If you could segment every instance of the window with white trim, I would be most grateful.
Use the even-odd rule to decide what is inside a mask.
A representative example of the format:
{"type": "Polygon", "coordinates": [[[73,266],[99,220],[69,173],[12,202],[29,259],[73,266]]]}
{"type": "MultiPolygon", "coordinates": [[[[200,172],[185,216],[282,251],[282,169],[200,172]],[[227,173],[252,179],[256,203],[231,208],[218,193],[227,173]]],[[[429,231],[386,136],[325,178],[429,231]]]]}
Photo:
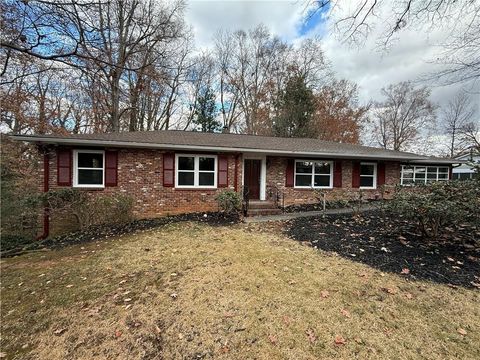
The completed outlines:
{"type": "Polygon", "coordinates": [[[333,163],[330,161],[295,160],[295,188],[332,188],[333,184],[333,163]]]}
{"type": "Polygon", "coordinates": [[[74,167],[74,187],[79,187],[104,188],[104,173],[105,153],[101,150],[75,150],[74,153],[73,163],[74,167]]]}
{"type": "Polygon", "coordinates": [[[375,189],[377,184],[377,164],[375,163],[366,163],[362,162],[361,164],[360,162],[360,188],[367,189],[375,189]]]}
{"type": "Polygon", "coordinates": [[[449,168],[444,166],[416,166],[402,165],[401,176],[401,185],[425,184],[440,181],[449,181],[449,168]]]}
{"type": "Polygon", "coordinates": [[[192,155],[176,154],[176,187],[183,188],[217,188],[217,157],[213,155],[192,155]]]}

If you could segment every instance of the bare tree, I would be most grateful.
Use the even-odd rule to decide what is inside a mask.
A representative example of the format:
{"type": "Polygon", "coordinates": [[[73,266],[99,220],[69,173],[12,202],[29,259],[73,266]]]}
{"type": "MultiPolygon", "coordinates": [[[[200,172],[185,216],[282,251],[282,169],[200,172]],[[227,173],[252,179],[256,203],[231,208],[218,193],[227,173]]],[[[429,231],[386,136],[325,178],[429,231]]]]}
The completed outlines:
{"type": "Polygon", "coordinates": [[[385,26],[385,30],[377,39],[382,46],[387,49],[392,45],[400,33],[408,29],[417,30],[428,27],[429,31],[436,29],[442,29],[447,36],[444,44],[438,44],[442,50],[435,61],[448,67],[444,70],[431,74],[429,78],[447,84],[465,82],[472,80],[477,81],[480,77],[480,54],[478,50],[480,43],[479,37],[480,29],[480,2],[473,0],[401,0],[397,1],[387,0],[363,0],[352,3],[335,0],[323,0],[319,1],[305,0],[306,8],[310,15],[317,11],[327,12],[334,21],[333,26],[337,32],[346,42],[362,43],[372,32],[373,28],[379,25],[385,26]]]}
{"type": "Polygon", "coordinates": [[[462,139],[466,142],[467,146],[472,148],[479,152],[480,152],[480,120],[474,120],[464,125],[460,130],[460,135],[462,139]]]}
{"type": "Polygon", "coordinates": [[[449,138],[448,150],[450,158],[460,151],[464,150],[467,145],[465,137],[463,133],[471,122],[472,117],[474,114],[474,110],[470,98],[464,93],[460,93],[452,99],[442,111],[444,125],[444,129],[449,138]]]}
{"type": "Polygon", "coordinates": [[[386,98],[384,102],[377,104],[377,108],[375,112],[375,128],[377,140],[382,147],[399,151],[404,150],[418,138],[419,134],[435,121],[435,107],[429,99],[430,94],[430,90],[425,87],[415,89],[410,82],[401,82],[382,89],[382,94],[386,98]]]}

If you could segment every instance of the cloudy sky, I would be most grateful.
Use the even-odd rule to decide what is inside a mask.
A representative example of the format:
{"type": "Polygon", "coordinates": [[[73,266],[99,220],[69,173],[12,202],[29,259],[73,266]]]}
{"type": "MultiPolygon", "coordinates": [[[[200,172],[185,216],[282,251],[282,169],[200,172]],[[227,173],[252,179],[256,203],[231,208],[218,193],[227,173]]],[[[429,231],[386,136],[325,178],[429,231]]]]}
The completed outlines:
{"type": "MultiPolygon", "coordinates": [[[[319,13],[312,17],[306,17],[305,0],[270,0],[260,1],[246,0],[242,1],[228,0],[219,1],[211,0],[189,0],[187,7],[187,20],[194,30],[197,46],[205,48],[212,46],[212,37],[219,28],[234,30],[251,28],[260,23],[264,24],[276,35],[289,42],[296,42],[303,37],[322,36],[325,53],[338,77],[352,80],[360,86],[360,95],[362,101],[381,100],[380,89],[389,84],[407,80],[416,80],[424,74],[435,70],[435,65],[430,62],[439,53],[436,44],[441,43],[445,36],[445,30],[428,31],[420,29],[402,32],[395,44],[388,53],[377,48],[375,33],[382,31],[381,24],[363,46],[357,47],[343,43],[330,28],[331,22],[319,13]]],[[[463,88],[471,92],[480,115],[480,83],[476,85],[459,85],[444,87],[433,87],[432,100],[441,105],[446,104],[451,97],[463,88]]]]}

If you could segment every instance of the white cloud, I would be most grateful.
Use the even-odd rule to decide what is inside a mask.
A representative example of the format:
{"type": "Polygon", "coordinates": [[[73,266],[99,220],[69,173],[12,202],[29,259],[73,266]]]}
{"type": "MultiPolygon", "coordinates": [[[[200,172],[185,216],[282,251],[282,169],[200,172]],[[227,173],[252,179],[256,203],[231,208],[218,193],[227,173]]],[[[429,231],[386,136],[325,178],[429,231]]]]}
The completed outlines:
{"type": "Polygon", "coordinates": [[[213,37],[217,30],[224,29],[233,31],[241,29],[245,30],[250,29],[262,23],[268,27],[273,34],[278,36],[287,41],[293,41],[297,36],[297,28],[302,18],[304,7],[300,1],[293,0],[273,1],[241,1],[229,0],[225,1],[215,0],[192,0],[187,3],[186,19],[188,24],[192,26],[195,36],[197,46],[202,47],[211,47],[213,37]]]}
{"type": "MultiPolygon", "coordinates": [[[[376,14],[380,20],[363,46],[358,47],[350,46],[338,39],[332,31],[325,33],[325,24],[319,24],[306,34],[300,34],[300,27],[305,14],[305,2],[300,0],[270,1],[238,1],[192,0],[187,5],[186,20],[193,28],[197,46],[202,48],[211,47],[214,34],[219,29],[237,30],[239,29],[248,30],[261,23],[265,24],[273,34],[293,44],[303,37],[323,34],[325,54],[337,76],[356,82],[360,87],[360,97],[362,101],[381,100],[381,88],[393,83],[410,80],[419,80],[421,76],[439,69],[438,65],[432,63],[438,53],[436,45],[444,41],[454,26],[430,29],[425,28],[405,29],[399,33],[398,38],[388,52],[380,50],[376,41],[385,29],[381,12],[376,14]]],[[[477,108],[477,117],[480,117],[480,81],[473,87],[469,84],[458,84],[450,86],[432,87],[432,100],[440,106],[445,106],[454,95],[461,90],[472,91],[472,98],[477,108]]],[[[340,11],[347,11],[353,2],[342,0],[343,10],[337,7],[330,20],[332,22],[342,15],[340,11]]]]}
{"type": "MultiPolygon", "coordinates": [[[[376,14],[378,19],[366,41],[358,46],[341,41],[335,33],[329,31],[324,38],[324,50],[333,67],[338,76],[356,82],[360,87],[362,101],[381,100],[381,88],[394,83],[411,80],[417,81],[419,85],[432,85],[432,100],[441,106],[446,104],[457,92],[464,90],[472,93],[472,99],[476,104],[478,114],[480,114],[480,82],[447,86],[435,86],[420,80],[424,75],[438,71],[443,67],[434,63],[439,53],[440,48],[436,45],[445,42],[450,33],[449,29],[453,29],[455,25],[431,28],[418,26],[414,29],[405,29],[397,34],[397,37],[388,51],[379,47],[378,40],[386,30],[386,23],[382,21],[387,17],[388,6],[376,14]]],[[[331,28],[334,22],[345,15],[341,11],[333,13],[329,24],[331,28]]],[[[347,4],[343,9],[349,8],[347,4]]]]}

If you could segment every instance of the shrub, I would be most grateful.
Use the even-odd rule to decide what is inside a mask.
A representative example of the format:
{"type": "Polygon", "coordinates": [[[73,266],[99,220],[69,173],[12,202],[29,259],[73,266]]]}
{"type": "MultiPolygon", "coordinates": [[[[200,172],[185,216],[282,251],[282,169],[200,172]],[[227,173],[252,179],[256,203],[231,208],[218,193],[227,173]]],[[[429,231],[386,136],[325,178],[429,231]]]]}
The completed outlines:
{"type": "Polygon", "coordinates": [[[55,189],[41,195],[42,201],[49,209],[51,214],[60,217],[66,213],[71,214],[77,219],[80,230],[92,225],[103,224],[124,223],[132,220],[133,203],[133,199],[127,195],[119,194],[94,196],[90,196],[87,192],[73,188],[64,188],[60,189],[55,189]]]}
{"type": "Polygon", "coordinates": [[[411,188],[399,188],[387,207],[395,214],[414,222],[420,232],[427,237],[437,238],[446,226],[468,223],[475,225],[480,225],[480,182],[473,180],[471,181],[454,181],[443,183],[433,183],[429,185],[419,186],[411,188]]]}
{"type": "Polygon", "coordinates": [[[39,223],[39,203],[30,201],[38,195],[38,162],[40,159],[34,146],[21,144],[1,135],[0,178],[1,189],[0,196],[1,229],[0,227],[2,249],[7,244],[17,241],[23,243],[27,241],[33,241],[37,232],[39,223]]]}
{"type": "Polygon", "coordinates": [[[242,208],[242,200],[240,196],[237,192],[231,190],[227,190],[218,194],[215,198],[218,204],[220,210],[227,214],[232,214],[239,213],[242,208]]]}

